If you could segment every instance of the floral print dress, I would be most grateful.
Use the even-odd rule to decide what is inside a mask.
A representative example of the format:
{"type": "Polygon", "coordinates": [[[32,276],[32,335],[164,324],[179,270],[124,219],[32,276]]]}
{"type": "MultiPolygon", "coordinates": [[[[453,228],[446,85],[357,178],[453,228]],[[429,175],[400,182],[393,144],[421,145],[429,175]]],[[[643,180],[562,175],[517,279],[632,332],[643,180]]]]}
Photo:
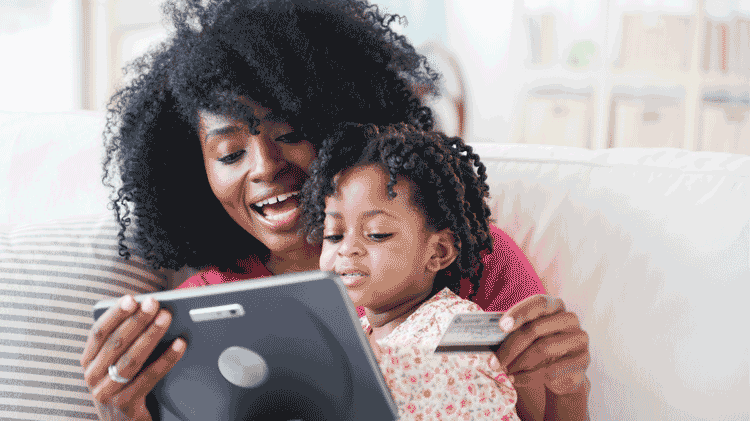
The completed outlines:
{"type": "MultiPolygon", "coordinates": [[[[477,304],[460,298],[447,287],[425,302],[389,335],[376,341],[383,351],[378,362],[386,382],[398,407],[400,421],[411,420],[419,421],[436,420],[497,420],[502,421],[519,420],[515,408],[517,397],[516,391],[504,372],[491,370],[490,364],[496,357],[491,351],[481,352],[461,352],[433,353],[454,314],[483,311],[477,304]]],[[[360,318],[364,330],[369,333],[371,328],[366,316],[360,318]]]]}

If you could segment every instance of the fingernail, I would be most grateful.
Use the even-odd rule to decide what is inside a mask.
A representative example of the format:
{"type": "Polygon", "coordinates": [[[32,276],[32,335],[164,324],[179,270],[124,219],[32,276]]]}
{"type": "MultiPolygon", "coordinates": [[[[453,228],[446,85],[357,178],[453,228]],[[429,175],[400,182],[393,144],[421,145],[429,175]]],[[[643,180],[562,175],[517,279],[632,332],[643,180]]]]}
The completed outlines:
{"type": "Polygon", "coordinates": [[[507,333],[508,332],[513,328],[514,322],[513,318],[509,317],[506,317],[501,320],[500,325],[501,329],[507,333]]]}
{"type": "Polygon", "coordinates": [[[132,296],[128,295],[122,299],[121,304],[121,309],[127,312],[130,312],[134,310],[136,306],[136,303],[132,296]]]}
{"type": "Polygon", "coordinates": [[[172,349],[175,351],[180,352],[184,349],[185,345],[184,341],[182,339],[178,338],[173,342],[172,349]]]}
{"type": "Polygon", "coordinates": [[[161,313],[157,318],[155,321],[155,324],[159,326],[164,326],[167,324],[169,317],[170,316],[166,313],[161,313]]]}
{"type": "Polygon", "coordinates": [[[153,298],[150,297],[145,300],[146,301],[142,304],[142,308],[144,312],[151,313],[155,312],[157,307],[156,302],[153,298]]]}
{"type": "Polygon", "coordinates": [[[87,379],[89,378],[93,369],[93,365],[88,366],[84,372],[84,378],[87,379]]]}

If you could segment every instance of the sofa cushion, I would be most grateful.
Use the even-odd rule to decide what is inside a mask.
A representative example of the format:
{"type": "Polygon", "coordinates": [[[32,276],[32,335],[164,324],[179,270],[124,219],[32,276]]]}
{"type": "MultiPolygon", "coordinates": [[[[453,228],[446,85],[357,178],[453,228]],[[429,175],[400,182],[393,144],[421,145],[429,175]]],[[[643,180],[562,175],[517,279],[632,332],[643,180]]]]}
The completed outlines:
{"type": "Polygon", "coordinates": [[[32,225],[13,225],[0,230],[0,420],[50,419],[61,420],[97,419],[92,401],[85,385],[79,361],[92,321],[92,307],[95,302],[127,294],[137,294],[162,290],[166,281],[153,273],[137,256],[126,261],[117,254],[117,226],[111,213],[107,213],[32,225]]]}
{"type": "Polygon", "coordinates": [[[750,394],[746,303],[750,286],[750,156],[671,149],[615,149],[592,151],[583,149],[532,145],[474,145],[489,173],[492,214],[501,229],[507,232],[527,255],[549,293],[564,298],[567,307],[575,312],[590,338],[591,363],[587,372],[592,384],[589,405],[592,420],[748,420],[747,398],[750,394]]]}

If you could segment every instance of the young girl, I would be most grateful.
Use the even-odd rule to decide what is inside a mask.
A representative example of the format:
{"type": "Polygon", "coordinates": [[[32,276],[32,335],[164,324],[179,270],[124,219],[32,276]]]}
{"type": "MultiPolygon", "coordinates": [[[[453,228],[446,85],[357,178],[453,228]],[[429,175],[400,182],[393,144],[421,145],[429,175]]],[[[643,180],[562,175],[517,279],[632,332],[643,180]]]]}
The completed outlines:
{"type": "Polygon", "coordinates": [[[492,250],[489,222],[489,209],[484,200],[488,193],[484,166],[460,138],[449,138],[440,133],[420,131],[406,124],[378,128],[373,125],[348,125],[323,144],[302,195],[308,241],[322,244],[320,269],[339,273],[355,305],[364,307],[366,314],[361,320],[385,378],[399,407],[400,419],[481,419],[504,420],[517,419],[515,409],[516,393],[505,373],[489,368],[495,356],[491,351],[435,354],[434,350],[454,314],[483,311],[478,305],[458,296],[461,279],[470,279],[476,292],[483,269],[481,254],[492,250]]]}

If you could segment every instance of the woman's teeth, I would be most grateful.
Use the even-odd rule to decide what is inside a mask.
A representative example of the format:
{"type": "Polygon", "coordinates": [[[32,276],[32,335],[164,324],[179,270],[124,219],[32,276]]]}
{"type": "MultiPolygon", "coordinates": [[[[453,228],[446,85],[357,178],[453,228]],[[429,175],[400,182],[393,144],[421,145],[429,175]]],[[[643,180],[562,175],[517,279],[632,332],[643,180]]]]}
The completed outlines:
{"type": "Polygon", "coordinates": [[[262,208],[263,206],[285,201],[286,200],[291,197],[299,195],[299,191],[295,191],[297,192],[292,192],[272,197],[254,204],[252,205],[258,208],[262,208]]]}

